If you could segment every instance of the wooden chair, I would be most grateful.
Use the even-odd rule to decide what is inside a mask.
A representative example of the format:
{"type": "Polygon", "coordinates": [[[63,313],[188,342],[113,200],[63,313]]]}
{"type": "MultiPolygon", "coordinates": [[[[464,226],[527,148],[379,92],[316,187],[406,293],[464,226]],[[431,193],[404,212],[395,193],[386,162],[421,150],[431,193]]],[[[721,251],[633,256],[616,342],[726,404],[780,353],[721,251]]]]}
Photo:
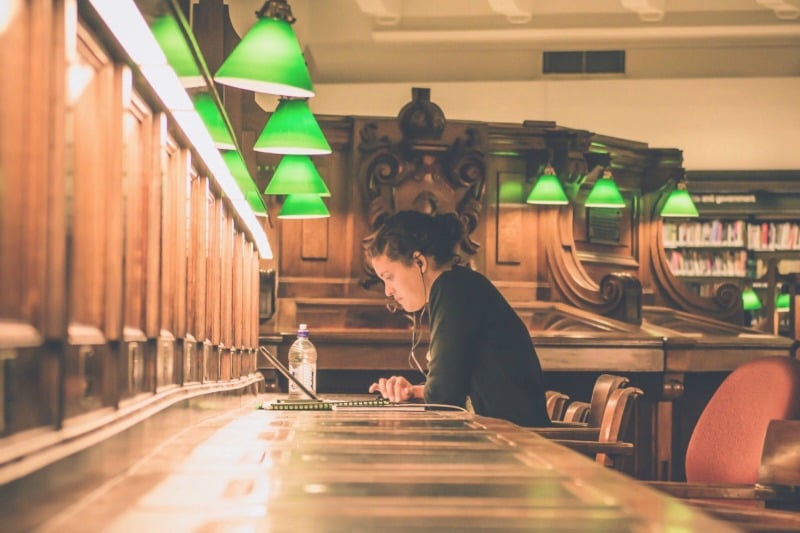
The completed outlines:
{"type": "Polygon", "coordinates": [[[637,399],[643,394],[642,390],[635,387],[617,389],[611,392],[605,407],[596,439],[586,432],[576,431],[572,428],[551,428],[554,430],[545,432],[536,430],[536,432],[572,449],[588,455],[593,455],[598,463],[610,467],[619,467],[619,457],[632,456],[634,449],[633,443],[623,441],[629,430],[637,399]]]}
{"type": "Polygon", "coordinates": [[[591,405],[589,402],[573,401],[566,408],[562,421],[571,424],[579,423],[588,425],[588,421],[591,405]]]}
{"type": "Polygon", "coordinates": [[[610,396],[614,391],[627,385],[630,381],[626,377],[607,374],[602,374],[596,380],[592,391],[591,400],[588,404],[584,402],[573,402],[566,407],[564,421],[554,420],[552,427],[544,428],[534,428],[535,432],[541,431],[544,436],[553,435],[557,438],[591,439],[598,440],[603,414],[610,396]],[[560,430],[572,430],[572,433],[565,433],[560,430]]]}
{"type": "Polygon", "coordinates": [[[715,505],[721,500],[731,503],[765,506],[780,502],[787,491],[770,487],[793,486],[788,492],[795,499],[800,485],[800,412],[800,362],[790,357],[775,356],[756,359],[739,366],[726,378],[712,396],[695,426],[686,453],[686,482],[652,482],[648,485],[677,497],[690,498],[696,505],[701,500],[712,500],[715,505]]]}
{"type": "Polygon", "coordinates": [[[548,415],[551,421],[555,420],[558,421],[563,420],[569,396],[558,391],[548,390],[546,393],[546,407],[548,415]]]}

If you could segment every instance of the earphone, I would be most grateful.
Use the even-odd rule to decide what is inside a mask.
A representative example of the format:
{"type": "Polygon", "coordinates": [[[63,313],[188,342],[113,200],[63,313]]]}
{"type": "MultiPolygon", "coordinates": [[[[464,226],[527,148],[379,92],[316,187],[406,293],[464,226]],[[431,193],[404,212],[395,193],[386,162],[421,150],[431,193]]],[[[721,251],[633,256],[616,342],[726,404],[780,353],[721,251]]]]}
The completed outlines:
{"type": "Polygon", "coordinates": [[[422,273],[422,270],[423,264],[419,254],[415,254],[414,257],[414,259],[421,273],[422,273]]]}

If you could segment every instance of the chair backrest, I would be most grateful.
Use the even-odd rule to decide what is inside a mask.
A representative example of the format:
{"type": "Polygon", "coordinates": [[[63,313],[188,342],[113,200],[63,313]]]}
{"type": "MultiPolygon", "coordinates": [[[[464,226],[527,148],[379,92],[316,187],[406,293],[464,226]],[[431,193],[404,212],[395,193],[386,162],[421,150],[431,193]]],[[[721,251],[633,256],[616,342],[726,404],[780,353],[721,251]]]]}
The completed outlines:
{"type": "Polygon", "coordinates": [[[712,396],[698,420],[689,442],[685,459],[686,478],[688,482],[753,484],[757,482],[760,463],[768,424],[773,419],[800,419],[800,362],[793,358],[782,356],[770,356],[749,361],[741,365],[728,375],[712,396]]]}
{"type": "Polygon", "coordinates": [[[593,388],[592,395],[590,402],[590,410],[587,422],[592,427],[599,427],[603,418],[606,406],[612,392],[618,389],[625,387],[629,382],[628,378],[621,376],[606,374],[601,374],[597,379],[593,388]]]}
{"type": "Polygon", "coordinates": [[[588,419],[591,406],[588,402],[576,401],[572,401],[567,407],[564,414],[563,419],[564,422],[575,423],[586,423],[588,419]]]}
{"type": "MultiPolygon", "coordinates": [[[[601,421],[598,442],[618,443],[625,437],[633,417],[633,413],[636,401],[643,393],[641,389],[634,387],[614,389],[610,394],[601,421]]],[[[614,466],[613,456],[599,452],[596,456],[596,462],[606,466],[614,466]]]]}
{"type": "Polygon", "coordinates": [[[800,420],[771,420],[768,425],[758,475],[758,482],[763,485],[779,485],[791,487],[800,487],[800,420]]]}
{"type": "Polygon", "coordinates": [[[551,390],[547,390],[545,395],[546,397],[546,407],[548,415],[551,421],[555,420],[559,421],[563,419],[566,406],[570,396],[560,392],[551,390]]]}

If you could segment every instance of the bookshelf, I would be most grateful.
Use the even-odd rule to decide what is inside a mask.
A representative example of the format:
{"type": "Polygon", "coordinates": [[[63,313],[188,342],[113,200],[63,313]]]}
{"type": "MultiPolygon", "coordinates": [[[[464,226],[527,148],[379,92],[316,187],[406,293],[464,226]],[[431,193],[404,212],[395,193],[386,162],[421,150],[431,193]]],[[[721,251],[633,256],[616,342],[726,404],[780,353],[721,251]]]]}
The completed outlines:
{"type": "Polygon", "coordinates": [[[672,273],[702,297],[712,297],[721,283],[735,283],[743,289],[750,287],[756,291],[762,304],[762,309],[746,312],[745,325],[780,334],[784,333],[787,311],[777,309],[775,301],[780,293],[787,290],[786,283],[800,272],[800,210],[786,208],[785,199],[776,199],[777,194],[692,194],[700,215],[697,219],[663,219],[662,240],[672,273]]]}

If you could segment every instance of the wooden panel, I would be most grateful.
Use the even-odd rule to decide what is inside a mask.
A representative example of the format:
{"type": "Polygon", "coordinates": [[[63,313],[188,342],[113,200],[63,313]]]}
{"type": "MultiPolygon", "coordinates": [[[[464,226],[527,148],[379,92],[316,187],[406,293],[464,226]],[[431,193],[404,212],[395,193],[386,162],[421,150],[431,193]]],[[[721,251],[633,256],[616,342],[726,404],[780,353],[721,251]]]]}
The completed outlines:
{"type": "Polygon", "coordinates": [[[166,116],[162,113],[154,116],[152,130],[145,137],[145,154],[149,155],[144,162],[146,174],[144,180],[146,188],[146,198],[145,202],[147,213],[145,277],[146,281],[146,294],[144,311],[145,315],[145,332],[148,338],[154,339],[159,336],[161,320],[161,265],[162,245],[161,247],[163,193],[162,188],[163,175],[162,166],[162,159],[167,140],[166,129],[166,116]]]}
{"type": "Polygon", "coordinates": [[[224,225],[224,213],[222,200],[209,195],[211,214],[209,229],[209,249],[208,272],[207,320],[208,336],[213,346],[219,345],[221,337],[221,297],[222,285],[221,281],[222,269],[222,255],[221,238],[224,225]]]}
{"type": "Polygon", "coordinates": [[[233,295],[232,291],[233,283],[233,254],[234,232],[233,218],[229,210],[226,205],[224,212],[221,241],[222,246],[221,305],[220,317],[221,319],[221,343],[230,348],[233,344],[233,330],[232,326],[233,314],[233,295]]]}
{"type": "Polygon", "coordinates": [[[206,295],[207,278],[209,205],[207,200],[208,192],[208,178],[202,177],[195,177],[191,183],[191,211],[190,244],[188,250],[187,295],[187,331],[199,341],[207,339],[206,324],[206,295]]]}
{"type": "Polygon", "coordinates": [[[122,152],[123,148],[122,128],[123,114],[123,94],[131,95],[132,87],[132,73],[128,67],[115,65],[111,72],[112,78],[111,85],[106,92],[104,100],[100,105],[108,107],[108,121],[104,124],[106,149],[104,150],[106,191],[105,202],[106,216],[105,220],[107,245],[106,250],[105,267],[107,275],[104,299],[104,334],[109,341],[121,340],[123,331],[123,283],[124,225],[122,152]]]}
{"type": "Polygon", "coordinates": [[[190,185],[192,171],[191,164],[191,153],[186,149],[181,149],[176,160],[174,191],[175,214],[174,239],[175,245],[174,268],[175,297],[174,302],[174,327],[173,332],[176,338],[183,338],[186,332],[187,264],[187,239],[190,228],[189,223],[188,189],[190,185]]]}
{"type": "Polygon", "coordinates": [[[83,67],[94,74],[72,106],[72,123],[74,127],[68,140],[71,144],[73,154],[71,212],[70,288],[69,295],[70,321],[103,329],[105,315],[104,300],[107,276],[105,260],[107,256],[107,200],[108,180],[106,174],[108,168],[106,156],[108,133],[106,125],[110,123],[112,110],[107,106],[97,106],[98,102],[109,102],[109,92],[114,78],[114,70],[108,59],[85,31],[79,31],[79,52],[83,67]]]}
{"type": "Polygon", "coordinates": [[[160,330],[174,334],[175,322],[175,303],[177,287],[176,269],[178,252],[177,247],[177,190],[178,184],[181,180],[182,162],[182,155],[174,140],[169,139],[162,153],[162,163],[163,175],[162,190],[161,265],[160,316],[160,330]]]}
{"type": "MultiPolygon", "coordinates": [[[[67,314],[66,237],[66,155],[65,151],[66,87],[64,81],[67,77],[67,64],[61,59],[67,57],[66,29],[76,27],[72,20],[77,16],[68,1],[51,3],[52,23],[47,34],[51,40],[47,54],[49,61],[35,61],[40,65],[47,63],[49,69],[50,105],[47,120],[50,143],[36,143],[48,153],[49,169],[40,178],[45,180],[40,191],[48,191],[47,211],[37,215],[47,221],[46,273],[46,288],[43,296],[46,309],[43,331],[46,337],[51,339],[62,338],[66,335],[67,314]]],[[[9,51],[14,55],[17,49],[12,47],[9,51]]],[[[34,64],[30,58],[26,58],[29,64],[34,64]]],[[[4,68],[2,72],[10,72],[4,68]]],[[[5,136],[0,132],[0,138],[5,136]]]]}
{"type": "Polygon", "coordinates": [[[524,182],[524,176],[516,173],[504,172],[497,172],[497,217],[496,226],[497,232],[496,249],[496,261],[500,264],[518,264],[522,261],[524,244],[521,238],[523,234],[522,222],[523,218],[522,211],[525,207],[524,200],[522,196],[522,186],[524,182]]]}
{"type": "Polygon", "coordinates": [[[304,260],[328,260],[328,244],[329,218],[323,218],[321,219],[310,219],[301,221],[301,230],[300,234],[301,244],[301,258],[304,260]]]}
{"type": "Polygon", "coordinates": [[[149,137],[152,130],[152,116],[145,103],[135,95],[124,117],[124,154],[123,158],[125,214],[124,227],[125,232],[124,265],[125,276],[124,289],[124,323],[127,327],[144,332],[145,327],[144,318],[146,238],[147,232],[147,182],[148,176],[146,162],[150,159],[147,150],[152,148],[149,137]]]}
{"type": "Polygon", "coordinates": [[[231,292],[233,301],[232,318],[231,322],[233,330],[233,335],[232,346],[238,349],[243,348],[244,309],[243,311],[244,295],[243,285],[244,265],[243,257],[244,251],[244,234],[237,232],[234,235],[233,245],[232,270],[232,288],[231,292]]]}

